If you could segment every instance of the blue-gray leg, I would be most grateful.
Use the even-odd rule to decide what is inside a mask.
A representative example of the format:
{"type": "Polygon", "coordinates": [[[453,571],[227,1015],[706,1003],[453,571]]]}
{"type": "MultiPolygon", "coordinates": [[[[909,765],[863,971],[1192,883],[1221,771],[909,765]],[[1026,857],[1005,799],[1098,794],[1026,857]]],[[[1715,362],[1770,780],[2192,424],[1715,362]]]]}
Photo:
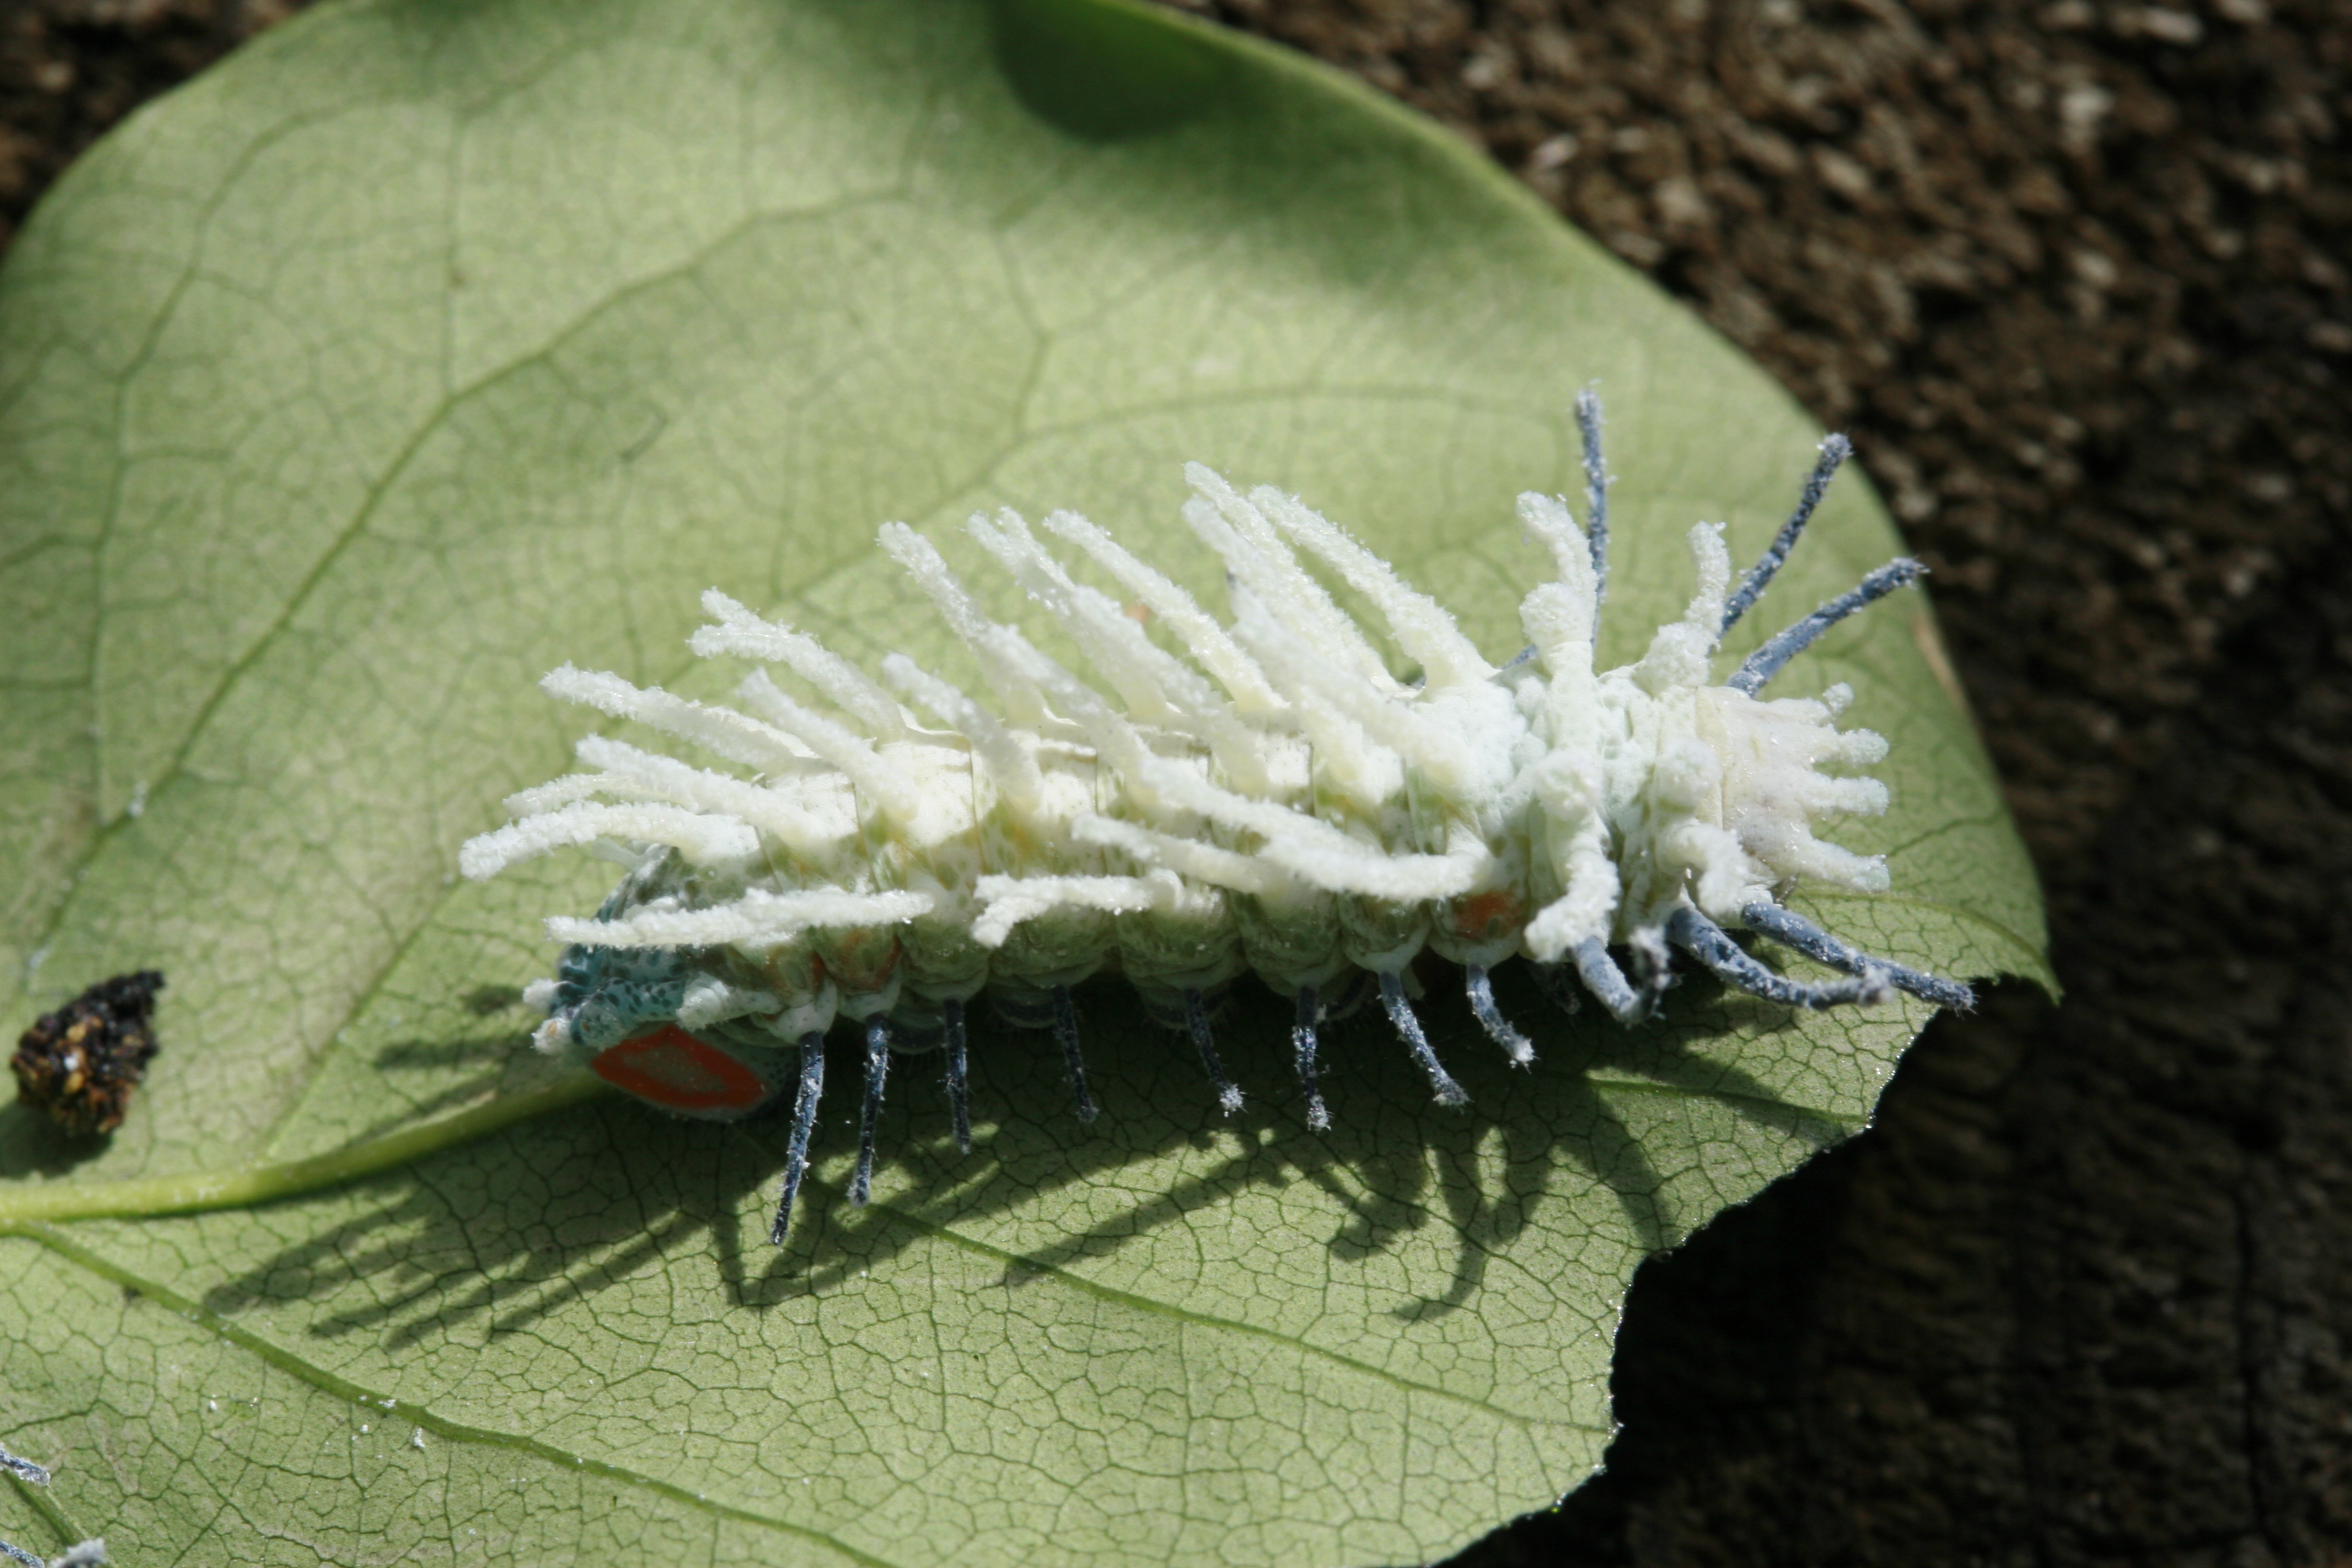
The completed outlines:
{"type": "Polygon", "coordinates": [[[1822,440],[1817,463],[1805,482],[1797,507],[1772,542],[1728,599],[1717,635],[1727,634],[1764,591],[1780,568],[1784,564],[1823,497],[1837,470],[1852,453],[1851,445],[1843,435],[1833,434],[1822,440]]]}
{"type": "Polygon", "coordinates": [[[1741,918],[1748,927],[1767,938],[1828,966],[1856,976],[1875,969],[1895,987],[1941,1006],[1965,1010],[1974,1006],[1973,988],[1962,983],[1948,980],[1867,953],[1838,938],[1800,914],[1776,904],[1758,903],[1742,908],[1741,918]]]}
{"type": "Polygon", "coordinates": [[[1790,661],[1836,624],[1880,598],[1916,581],[1926,570],[1916,560],[1898,558],[1868,574],[1855,588],[1827,602],[1808,616],[1775,636],[1755,651],[1724,684],[1751,697],[1790,661]]]}
{"type": "Polygon", "coordinates": [[[1457,1108],[1469,1102],[1467,1095],[1442,1067],[1404,994],[1400,973],[1383,971],[1378,976],[1383,1005],[1391,1020],[1430,1081],[1437,1104],[1457,1108]]]}
{"type": "Polygon", "coordinates": [[[1592,936],[1577,944],[1571,952],[1578,974],[1584,986],[1620,1025],[1631,1026],[1644,1021],[1652,1005],[1643,993],[1637,993],[1610,954],[1602,939],[1592,936]]]}
{"type": "MultiPolygon", "coordinates": [[[[48,1563],[47,1568],[103,1568],[108,1560],[102,1540],[86,1540],[72,1546],[48,1563]]],[[[48,1486],[52,1477],[45,1468],[0,1449],[0,1471],[29,1485],[48,1486]]],[[[23,1568],[45,1568],[42,1559],[5,1541],[0,1541],[0,1557],[23,1568]]]]}
{"type": "Polygon", "coordinates": [[[869,1200],[878,1122],[889,1062],[888,1033],[883,1016],[877,1014],[867,1020],[866,1073],[860,1123],[859,1153],[847,1195],[852,1205],[863,1207],[869,1200]]]}
{"type": "Polygon", "coordinates": [[[967,1040],[963,1002],[951,999],[941,1004],[946,1057],[946,1085],[951,1110],[953,1130],[960,1153],[969,1156],[971,1145],[968,1088],[967,1040]]]}
{"type": "Polygon", "coordinates": [[[1213,1086],[1222,1113],[1229,1115],[1238,1112],[1243,1103],[1242,1093],[1227,1073],[1215,1048],[1213,1033],[1203,994],[1198,988],[1187,988],[1181,993],[1188,1029],[1200,1054],[1203,1068],[1213,1086]]]}
{"type": "Polygon", "coordinates": [[[1883,969],[1873,966],[1846,980],[1818,983],[1796,981],[1776,973],[1738,948],[1717,924],[1696,910],[1684,907],[1669,917],[1668,938],[1730,986],[1776,1003],[1818,1010],[1846,1004],[1868,1004],[1885,1000],[1893,993],[1890,979],[1883,969]]]}
{"type": "Polygon", "coordinates": [[[1292,1039],[1296,1071],[1307,1101],[1306,1125],[1313,1132],[1328,1131],[1331,1120],[1320,1092],[1317,1063],[1320,1002],[1316,985],[1302,985],[1297,991],[1292,1039]]]}
{"type": "Polygon", "coordinates": [[[1531,1043],[1501,1015],[1493,994],[1489,973],[1483,965],[1465,965],[1465,987],[1473,1014],[1487,1033],[1504,1050],[1513,1065],[1524,1068],[1531,1066],[1536,1058],[1531,1043]]]}
{"type": "Polygon", "coordinates": [[[801,1063],[798,1088],[780,1199],[772,1227],[770,1242],[778,1247],[784,1245],[797,1192],[806,1170],[808,1150],[824,1081],[823,1034],[813,1032],[803,1037],[800,1043],[801,1063]]]}
{"type": "Polygon", "coordinates": [[[1075,1097],[1076,1116],[1081,1124],[1090,1124],[1098,1116],[1098,1109],[1090,1092],[1081,1047],[1077,1019],[1071,991],[1067,985],[1055,985],[1051,991],[1055,1034],[1059,1043],[1075,1097]]]}

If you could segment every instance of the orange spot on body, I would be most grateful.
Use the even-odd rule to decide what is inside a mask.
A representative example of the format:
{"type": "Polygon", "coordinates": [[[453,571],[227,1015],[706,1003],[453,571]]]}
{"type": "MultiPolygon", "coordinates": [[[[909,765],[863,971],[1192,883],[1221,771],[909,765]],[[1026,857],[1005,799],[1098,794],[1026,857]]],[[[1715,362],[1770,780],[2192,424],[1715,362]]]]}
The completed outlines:
{"type": "Polygon", "coordinates": [[[1509,890],[1495,889],[1458,901],[1454,910],[1454,931],[1465,940],[1478,940],[1498,935],[1518,919],[1519,911],[1517,900],[1509,890]]]}
{"type": "Polygon", "coordinates": [[[670,1024],[610,1047],[595,1057],[590,1064],[594,1073],[625,1091],[649,1102],[681,1110],[750,1109],[766,1099],[766,1089],[757,1075],[735,1058],[670,1024]]]}
{"type": "Polygon", "coordinates": [[[847,994],[856,994],[877,993],[886,986],[901,956],[901,946],[895,928],[885,927],[866,929],[848,928],[823,933],[818,944],[824,969],[847,994]]]}

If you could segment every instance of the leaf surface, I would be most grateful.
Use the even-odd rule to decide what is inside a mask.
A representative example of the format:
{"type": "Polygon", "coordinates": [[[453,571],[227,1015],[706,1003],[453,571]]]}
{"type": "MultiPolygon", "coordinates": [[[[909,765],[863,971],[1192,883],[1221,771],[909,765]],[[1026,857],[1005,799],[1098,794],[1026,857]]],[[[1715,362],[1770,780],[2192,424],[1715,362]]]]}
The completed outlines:
{"type": "MultiPolygon", "coordinates": [[[[1326,1051],[1335,1131],[1307,1135],[1288,1096],[1284,1009],[1245,1001],[1225,1048],[1251,1103],[1221,1123],[1188,1058],[1107,985],[1083,995],[1103,1121],[1081,1132],[1046,1043],[1000,1030],[975,1041],[976,1152],[955,1156],[931,1068],[901,1064],[874,1205],[845,1206],[854,1097],[838,1089],[818,1133],[812,1225],[782,1253],[762,1244],[782,1129],[677,1124],[560,1077],[527,1050],[516,988],[551,965],[539,918],[593,908],[606,869],[583,860],[460,884],[454,854],[511,790],[562,772],[581,721],[533,686],[562,660],[693,691],[697,594],[714,584],[869,662],[895,647],[952,664],[945,636],[870,545],[878,521],[909,520],[981,574],[950,530],[975,508],[1082,509],[1213,594],[1176,519],[1185,458],[1297,492],[1380,549],[1503,657],[1538,554],[1517,537],[1513,496],[1579,489],[1572,393],[1597,382],[1608,401],[1617,549],[1603,654],[1630,658],[1689,594],[1688,523],[1719,518],[1748,557],[1784,517],[1819,433],[1736,352],[1433,127],[1297,58],[1099,0],[380,2],[310,12],[130,122],[75,168],[24,233],[0,288],[0,1016],[13,1026],[118,970],[163,968],[162,1054],[126,1127],[93,1152],[14,1106],[0,1112],[0,1439],[58,1471],[49,1496],[0,1492],[0,1535],[44,1552],[102,1532],[121,1561],[357,1562],[454,1550],[459,1560],[1351,1563],[1433,1558],[1580,1482],[1606,1442],[1608,1345],[1634,1266],[1863,1124],[1923,1009],[1809,1017],[1688,985],[1668,1026],[1629,1032],[1550,1012],[1518,974],[1497,977],[1543,1060],[1516,1073],[1449,999],[1425,1011],[1475,1109],[1441,1114],[1382,1024],[1340,1025],[1326,1051]]],[[[2048,977],[2033,879],[1916,595],[1843,626],[1785,678],[1790,693],[1851,681],[1857,721],[1889,736],[1895,811],[1839,837],[1891,857],[1897,897],[1811,900],[1855,941],[1951,973],[2048,977]]],[[[1866,484],[1850,473],[1734,654],[1898,549],[1866,484]]]]}

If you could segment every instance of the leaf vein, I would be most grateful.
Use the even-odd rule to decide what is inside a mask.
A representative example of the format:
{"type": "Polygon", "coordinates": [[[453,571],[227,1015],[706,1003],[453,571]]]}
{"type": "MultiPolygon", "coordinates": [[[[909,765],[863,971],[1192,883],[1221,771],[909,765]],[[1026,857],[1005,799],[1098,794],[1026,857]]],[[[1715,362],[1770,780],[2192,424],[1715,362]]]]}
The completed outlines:
{"type": "MultiPolygon", "coordinates": [[[[737,1505],[717,1501],[640,1470],[572,1452],[535,1438],[464,1423],[434,1413],[429,1406],[401,1405],[402,1418],[445,1441],[496,1447],[524,1454],[572,1473],[585,1473],[656,1494],[677,1505],[716,1518],[779,1531],[830,1549],[869,1568],[894,1568],[890,1561],[862,1550],[828,1532],[737,1505]]],[[[347,1381],[164,1285],[113,1262],[47,1224],[0,1224],[0,1233],[23,1237],[111,1283],[138,1291],[294,1378],[332,1397],[387,1408],[391,1397],[347,1381]]]]}

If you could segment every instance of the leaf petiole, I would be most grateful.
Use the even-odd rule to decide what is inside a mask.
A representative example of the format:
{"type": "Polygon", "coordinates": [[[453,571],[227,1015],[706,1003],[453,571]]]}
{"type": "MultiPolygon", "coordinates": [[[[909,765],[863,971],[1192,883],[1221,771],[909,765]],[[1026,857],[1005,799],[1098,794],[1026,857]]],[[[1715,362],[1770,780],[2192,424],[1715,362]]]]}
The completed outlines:
{"type": "Polygon", "coordinates": [[[159,1177],[80,1184],[56,1183],[0,1190],[0,1227],[31,1222],[195,1213],[272,1202],[374,1175],[535,1117],[584,1102],[609,1091],[604,1081],[584,1071],[524,1095],[499,1096],[466,1110],[305,1159],[235,1169],[200,1171],[159,1177]]]}

